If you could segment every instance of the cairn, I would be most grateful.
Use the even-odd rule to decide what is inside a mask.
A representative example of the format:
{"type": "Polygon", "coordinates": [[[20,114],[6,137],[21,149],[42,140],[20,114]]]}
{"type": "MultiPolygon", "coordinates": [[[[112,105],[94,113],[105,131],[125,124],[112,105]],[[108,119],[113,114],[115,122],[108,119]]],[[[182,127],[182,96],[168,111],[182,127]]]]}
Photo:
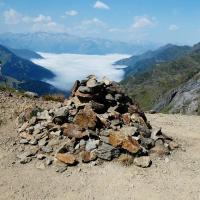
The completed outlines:
{"type": "Polygon", "coordinates": [[[104,78],[100,81],[92,74],[84,80],[75,82],[70,97],[62,104],[57,108],[52,108],[48,110],[43,110],[39,108],[30,108],[23,112],[18,118],[18,123],[19,143],[27,148],[19,157],[21,163],[27,163],[35,159],[44,160],[45,166],[60,162],[66,167],[69,165],[75,165],[79,163],[90,163],[88,162],[98,163],[98,161],[109,161],[128,157],[132,159],[135,165],[143,167],[148,167],[152,164],[149,155],[151,153],[160,153],[169,154],[175,145],[172,139],[163,134],[160,129],[155,130],[149,123],[144,113],[140,109],[136,102],[127,96],[122,88],[117,83],[104,78]]]}

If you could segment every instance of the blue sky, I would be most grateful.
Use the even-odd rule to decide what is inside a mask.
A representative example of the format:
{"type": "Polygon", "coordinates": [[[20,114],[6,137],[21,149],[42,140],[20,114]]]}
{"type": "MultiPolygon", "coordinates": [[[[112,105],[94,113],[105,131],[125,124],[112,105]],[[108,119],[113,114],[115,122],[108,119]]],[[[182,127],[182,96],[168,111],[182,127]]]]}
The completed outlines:
{"type": "Polygon", "coordinates": [[[66,32],[70,34],[83,36],[86,37],[98,37],[124,41],[141,42],[171,43],[192,44],[200,41],[200,0],[124,0],[103,0],[99,1],[93,0],[0,0],[0,32],[32,32],[36,31],[59,32],[66,32]]]}

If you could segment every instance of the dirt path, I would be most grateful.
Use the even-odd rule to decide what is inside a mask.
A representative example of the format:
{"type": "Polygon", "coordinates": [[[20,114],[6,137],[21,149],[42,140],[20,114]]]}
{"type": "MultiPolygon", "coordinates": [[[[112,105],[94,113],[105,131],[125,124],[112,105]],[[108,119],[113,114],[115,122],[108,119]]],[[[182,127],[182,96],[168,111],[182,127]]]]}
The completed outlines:
{"type": "Polygon", "coordinates": [[[128,167],[123,167],[116,163],[105,163],[100,166],[94,166],[84,165],[77,167],[69,168],[65,173],[61,174],[56,173],[55,169],[51,168],[43,170],[36,169],[33,163],[25,165],[21,165],[16,161],[15,154],[15,148],[12,144],[16,135],[11,124],[0,128],[0,199],[25,200],[49,200],[53,199],[62,200],[76,200],[80,199],[85,200],[123,200],[121,199],[129,200],[174,200],[200,200],[200,117],[156,114],[157,115],[146,115],[153,125],[163,127],[163,131],[177,139],[179,143],[183,146],[182,149],[172,153],[166,160],[156,160],[150,168],[146,169],[142,169],[134,166],[128,167]]]}

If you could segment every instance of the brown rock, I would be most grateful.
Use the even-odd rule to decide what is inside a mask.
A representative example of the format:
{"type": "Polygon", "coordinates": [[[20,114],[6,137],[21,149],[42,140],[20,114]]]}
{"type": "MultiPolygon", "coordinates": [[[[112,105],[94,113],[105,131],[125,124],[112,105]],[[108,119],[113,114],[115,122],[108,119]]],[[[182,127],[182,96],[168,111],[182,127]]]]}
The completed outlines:
{"type": "Polygon", "coordinates": [[[86,137],[86,134],[82,132],[79,126],[75,124],[63,124],[61,128],[63,132],[63,135],[68,137],[71,138],[76,138],[80,139],[84,137],[85,135],[86,137]]]}
{"type": "Polygon", "coordinates": [[[26,132],[21,132],[19,135],[20,137],[29,141],[33,139],[33,136],[29,134],[26,132]]]}
{"type": "Polygon", "coordinates": [[[56,156],[57,159],[62,162],[66,164],[68,164],[72,165],[76,163],[76,160],[74,155],[69,153],[63,153],[65,154],[59,153],[57,153],[56,156]]]}
{"type": "Polygon", "coordinates": [[[125,139],[124,135],[123,135],[118,131],[113,131],[115,132],[111,132],[109,138],[109,142],[113,147],[117,147],[121,146],[123,142],[125,139]]]}
{"type": "Polygon", "coordinates": [[[122,119],[124,124],[127,125],[129,125],[131,121],[131,118],[130,113],[126,113],[122,115],[122,119]]]}
{"type": "Polygon", "coordinates": [[[74,123],[80,127],[80,128],[85,129],[89,129],[87,128],[94,129],[95,129],[97,122],[97,116],[95,112],[88,106],[84,106],[86,107],[82,110],[80,110],[74,119],[74,123]]]}
{"type": "Polygon", "coordinates": [[[94,151],[92,152],[84,151],[82,154],[82,162],[87,163],[96,159],[97,157],[94,151]]]}
{"type": "Polygon", "coordinates": [[[146,127],[146,124],[142,117],[139,116],[139,114],[132,114],[131,116],[131,120],[133,123],[137,123],[141,125],[145,125],[146,127]]]}
{"type": "Polygon", "coordinates": [[[134,139],[129,136],[128,139],[127,138],[124,142],[123,140],[122,148],[130,152],[131,153],[136,153],[140,150],[140,146],[137,140],[134,139]]]}

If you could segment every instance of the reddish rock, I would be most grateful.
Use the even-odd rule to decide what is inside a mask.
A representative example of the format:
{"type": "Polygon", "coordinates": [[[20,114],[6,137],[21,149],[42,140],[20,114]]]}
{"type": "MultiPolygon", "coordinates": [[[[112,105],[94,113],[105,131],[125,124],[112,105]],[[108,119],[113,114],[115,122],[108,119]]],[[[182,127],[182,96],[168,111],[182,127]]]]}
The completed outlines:
{"type": "Polygon", "coordinates": [[[96,152],[92,152],[84,151],[82,154],[82,162],[87,163],[96,159],[97,157],[95,153],[96,152]]]}
{"type": "Polygon", "coordinates": [[[128,139],[124,140],[122,146],[122,148],[130,152],[131,153],[136,153],[140,150],[140,146],[137,140],[134,139],[129,136],[128,139]]]}
{"type": "Polygon", "coordinates": [[[68,137],[71,138],[76,138],[80,139],[84,137],[86,134],[82,132],[79,126],[75,124],[65,124],[60,128],[62,128],[63,134],[63,135],[68,137]]]}
{"type": "Polygon", "coordinates": [[[110,133],[109,138],[109,143],[114,147],[118,147],[122,145],[122,144],[125,139],[124,135],[123,135],[118,131],[114,131],[110,133]]]}
{"type": "Polygon", "coordinates": [[[131,118],[130,113],[126,113],[122,115],[122,119],[124,124],[127,125],[129,125],[131,121],[131,118]]]}
{"type": "Polygon", "coordinates": [[[76,163],[76,159],[74,155],[69,153],[62,153],[64,154],[60,153],[57,153],[56,156],[57,159],[62,162],[66,164],[68,164],[72,165],[76,163]]]}
{"type": "Polygon", "coordinates": [[[94,129],[96,128],[97,120],[97,116],[95,112],[88,106],[84,106],[86,107],[82,110],[80,110],[74,119],[74,123],[80,127],[80,128],[85,129],[89,129],[87,128],[94,129]]]}

